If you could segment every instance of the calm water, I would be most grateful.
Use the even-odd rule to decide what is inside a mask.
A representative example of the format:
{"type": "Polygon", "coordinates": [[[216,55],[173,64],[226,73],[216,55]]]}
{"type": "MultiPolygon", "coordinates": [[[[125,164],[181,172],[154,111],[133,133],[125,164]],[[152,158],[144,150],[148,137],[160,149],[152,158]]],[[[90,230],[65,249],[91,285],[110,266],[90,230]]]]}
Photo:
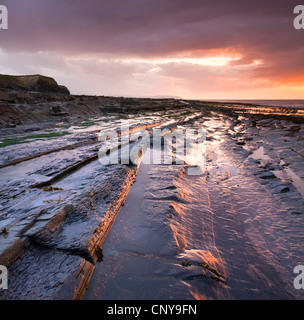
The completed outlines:
{"type": "Polygon", "coordinates": [[[215,101],[222,102],[230,102],[245,103],[249,103],[264,106],[280,106],[285,107],[300,108],[304,108],[304,100],[217,100],[215,101]]]}

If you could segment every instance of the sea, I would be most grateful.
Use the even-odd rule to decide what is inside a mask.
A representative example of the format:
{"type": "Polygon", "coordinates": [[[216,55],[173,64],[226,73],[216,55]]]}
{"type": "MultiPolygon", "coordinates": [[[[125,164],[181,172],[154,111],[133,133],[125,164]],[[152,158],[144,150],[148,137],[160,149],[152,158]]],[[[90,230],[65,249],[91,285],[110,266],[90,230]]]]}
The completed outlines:
{"type": "Polygon", "coordinates": [[[277,107],[282,106],[280,107],[300,108],[304,108],[304,100],[212,100],[214,101],[221,102],[234,103],[232,102],[239,103],[248,103],[256,105],[265,106],[272,106],[277,107]]]}

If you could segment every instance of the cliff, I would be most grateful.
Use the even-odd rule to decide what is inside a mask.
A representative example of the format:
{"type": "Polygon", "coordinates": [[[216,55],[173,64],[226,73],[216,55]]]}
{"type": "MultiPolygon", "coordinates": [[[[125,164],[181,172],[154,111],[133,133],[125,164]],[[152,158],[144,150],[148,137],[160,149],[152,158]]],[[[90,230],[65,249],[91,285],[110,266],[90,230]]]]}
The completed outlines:
{"type": "Polygon", "coordinates": [[[32,91],[34,92],[49,93],[70,94],[69,90],[64,86],[58,85],[56,81],[52,78],[40,75],[30,75],[18,76],[4,75],[0,75],[0,90],[4,90],[27,91],[32,91]]]}

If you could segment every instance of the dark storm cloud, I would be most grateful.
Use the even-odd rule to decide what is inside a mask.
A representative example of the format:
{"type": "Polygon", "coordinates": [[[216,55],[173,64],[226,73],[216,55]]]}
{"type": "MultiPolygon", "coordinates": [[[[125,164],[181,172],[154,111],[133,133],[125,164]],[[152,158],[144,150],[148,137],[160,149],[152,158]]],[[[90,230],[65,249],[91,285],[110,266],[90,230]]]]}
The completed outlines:
{"type": "Polygon", "coordinates": [[[266,52],[277,50],[296,48],[303,43],[303,35],[293,29],[293,9],[297,2],[288,0],[258,1],[222,0],[218,1],[200,0],[109,0],[103,1],[91,0],[87,1],[71,0],[2,0],[9,10],[9,31],[0,34],[1,48],[14,50],[45,51],[56,51],[74,53],[100,52],[118,55],[154,56],[166,55],[185,50],[209,49],[239,46],[249,51],[249,47],[262,49],[266,52]]]}
{"type": "MultiPolygon", "coordinates": [[[[6,69],[15,72],[54,70],[56,76],[61,70],[68,74],[74,73],[93,74],[97,71],[121,82],[120,90],[123,90],[123,79],[129,79],[128,84],[134,79],[134,88],[145,80],[157,86],[160,80],[176,89],[185,88],[190,92],[195,87],[200,91],[200,84],[204,83],[207,91],[211,86],[228,90],[246,87],[274,86],[274,83],[291,85],[295,82],[300,85],[304,84],[304,30],[295,30],[293,26],[294,15],[293,8],[300,3],[294,0],[130,0],[0,0],[0,3],[8,7],[9,15],[9,29],[0,32],[0,47],[3,61],[0,65],[10,65],[6,69]],[[224,53],[239,56],[238,60],[230,61],[228,66],[212,68],[181,63],[154,65],[154,59],[184,56],[193,57],[216,56],[224,53]],[[144,59],[147,63],[129,63],[130,59],[144,59]],[[15,60],[22,55],[20,62],[15,60]],[[158,71],[151,71],[155,66],[158,71]],[[261,60],[261,64],[254,63],[261,60]]],[[[107,85],[106,80],[100,81],[107,85]]]]}

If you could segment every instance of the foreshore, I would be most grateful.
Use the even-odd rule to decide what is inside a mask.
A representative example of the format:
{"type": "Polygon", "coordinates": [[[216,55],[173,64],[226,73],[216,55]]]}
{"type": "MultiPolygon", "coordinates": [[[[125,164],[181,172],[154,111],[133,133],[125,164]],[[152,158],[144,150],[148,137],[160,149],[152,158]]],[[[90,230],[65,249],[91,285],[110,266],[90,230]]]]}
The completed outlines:
{"type": "Polygon", "coordinates": [[[0,95],[1,129],[0,154],[0,264],[9,267],[9,289],[0,293],[2,299],[83,299],[89,286],[88,299],[124,299],[128,297],[135,299],[226,299],[251,298],[284,299],[303,298],[293,286],[293,268],[303,262],[304,186],[304,111],[289,108],[257,106],[249,104],[222,103],[193,100],[82,96],[54,93],[3,91],[0,95]],[[190,165],[150,165],[143,180],[138,209],[128,209],[128,195],[137,184],[136,177],[142,165],[101,165],[97,156],[100,145],[97,134],[102,130],[110,129],[118,132],[123,121],[130,123],[130,132],[145,130],[151,135],[154,129],[162,129],[164,134],[180,128],[203,128],[207,133],[206,150],[207,163],[203,174],[198,177],[189,177],[184,173],[190,165]],[[104,283],[97,288],[101,277],[104,283]]]}

